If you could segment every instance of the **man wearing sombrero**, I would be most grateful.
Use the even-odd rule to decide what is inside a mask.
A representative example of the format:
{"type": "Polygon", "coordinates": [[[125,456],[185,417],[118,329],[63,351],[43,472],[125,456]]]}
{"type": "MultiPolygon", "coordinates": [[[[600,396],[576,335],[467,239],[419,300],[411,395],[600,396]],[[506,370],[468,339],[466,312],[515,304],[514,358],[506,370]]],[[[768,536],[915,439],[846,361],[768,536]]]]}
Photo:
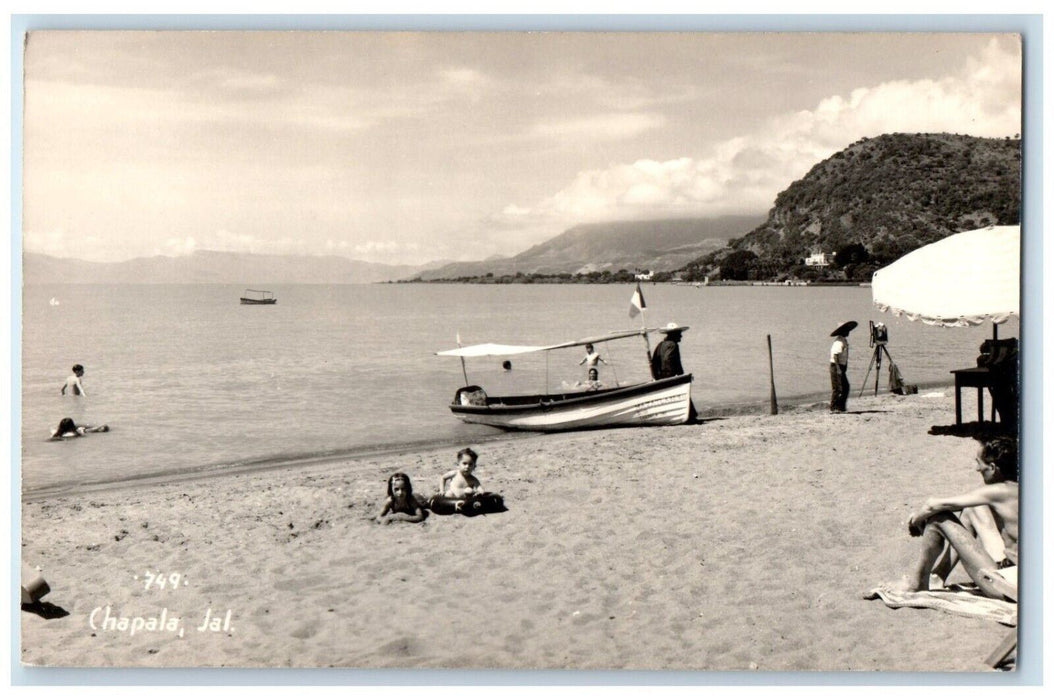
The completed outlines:
{"type": "MultiPolygon", "coordinates": [[[[678,342],[682,339],[682,331],[688,330],[688,326],[680,326],[675,322],[670,322],[665,327],[658,330],[666,337],[656,347],[651,358],[651,370],[654,380],[683,375],[684,371],[681,362],[678,342]]],[[[695,423],[698,415],[693,403],[689,402],[688,423],[695,423]]]]}
{"type": "Polygon", "coordinates": [[[829,410],[833,413],[845,413],[847,400],[850,390],[847,372],[849,353],[848,334],[858,325],[856,321],[847,321],[834,330],[830,335],[835,338],[830,351],[830,373],[832,390],[829,410]]]}
{"type": "Polygon", "coordinates": [[[651,369],[654,380],[683,375],[684,371],[681,362],[678,343],[681,339],[682,332],[689,328],[685,326],[678,326],[675,322],[671,322],[658,331],[666,337],[656,346],[651,359],[651,369]]]}

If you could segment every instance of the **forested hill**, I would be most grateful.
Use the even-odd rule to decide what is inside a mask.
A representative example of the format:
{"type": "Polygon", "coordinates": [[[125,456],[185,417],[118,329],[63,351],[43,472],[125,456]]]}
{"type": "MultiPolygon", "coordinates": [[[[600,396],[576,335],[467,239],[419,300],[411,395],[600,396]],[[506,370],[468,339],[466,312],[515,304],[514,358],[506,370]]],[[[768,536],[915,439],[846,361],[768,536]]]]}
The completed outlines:
{"type": "Polygon", "coordinates": [[[1019,224],[1021,203],[1021,142],[1019,138],[996,139],[947,134],[889,134],[857,142],[814,166],[806,175],[778,195],[766,221],[741,238],[731,240],[726,248],[691,262],[686,269],[697,273],[713,267],[734,251],[750,251],[767,270],[788,271],[813,252],[834,253],[854,243],[864,248],[872,265],[883,265],[918,247],[955,233],[994,224],[1019,224]]]}

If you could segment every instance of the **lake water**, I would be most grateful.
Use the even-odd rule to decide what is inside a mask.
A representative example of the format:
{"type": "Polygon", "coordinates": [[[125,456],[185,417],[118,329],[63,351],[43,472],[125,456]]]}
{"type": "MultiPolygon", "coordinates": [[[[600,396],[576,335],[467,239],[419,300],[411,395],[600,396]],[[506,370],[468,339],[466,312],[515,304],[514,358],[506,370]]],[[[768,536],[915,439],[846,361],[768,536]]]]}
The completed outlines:
{"type": "MultiPolygon", "coordinates": [[[[276,288],[276,306],[240,306],[240,286],[39,285],[23,289],[22,396],[23,492],[112,481],[143,475],[265,465],[414,445],[476,443],[503,434],[494,428],[461,424],[446,407],[463,381],[459,359],[434,356],[434,352],[455,347],[458,332],[463,343],[548,344],[640,325],[627,316],[633,285],[404,285],[303,285],[276,288]],[[81,422],[110,424],[111,433],[61,442],[45,440],[64,415],[81,422]],[[84,364],[86,397],[61,396],[59,390],[74,363],[84,364]]],[[[850,380],[855,398],[868,367],[867,320],[883,321],[890,329],[890,351],[909,384],[949,383],[951,369],[973,365],[981,342],[991,334],[991,327],[938,329],[880,313],[872,306],[870,288],[707,287],[651,285],[643,287],[649,327],[674,321],[691,327],[682,340],[682,362],[695,376],[693,398],[701,412],[731,404],[768,401],[769,387],[766,333],[772,336],[776,384],[781,401],[828,393],[829,332],[842,321],[855,318],[862,326],[851,335],[850,380]]],[[[513,371],[502,371],[500,357],[467,360],[468,379],[494,393],[540,391],[583,379],[582,348],[512,357],[513,371]]],[[[634,338],[597,347],[609,366],[601,366],[602,381],[634,382],[648,378],[643,340],[634,338]]],[[[1015,319],[999,329],[1001,337],[1019,336],[1015,319]]],[[[879,390],[886,387],[885,364],[879,390]]]]}

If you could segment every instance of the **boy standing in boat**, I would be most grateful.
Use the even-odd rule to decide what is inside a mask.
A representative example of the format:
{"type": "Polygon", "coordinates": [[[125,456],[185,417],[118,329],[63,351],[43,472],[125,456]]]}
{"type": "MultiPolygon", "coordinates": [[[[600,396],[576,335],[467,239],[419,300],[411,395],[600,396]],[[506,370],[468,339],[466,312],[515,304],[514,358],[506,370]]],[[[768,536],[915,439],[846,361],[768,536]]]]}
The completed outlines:
{"type": "Polygon", "coordinates": [[[581,365],[586,365],[587,371],[587,376],[590,371],[598,371],[600,363],[607,364],[594,349],[593,344],[586,344],[584,347],[586,355],[579,363],[581,365]]]}

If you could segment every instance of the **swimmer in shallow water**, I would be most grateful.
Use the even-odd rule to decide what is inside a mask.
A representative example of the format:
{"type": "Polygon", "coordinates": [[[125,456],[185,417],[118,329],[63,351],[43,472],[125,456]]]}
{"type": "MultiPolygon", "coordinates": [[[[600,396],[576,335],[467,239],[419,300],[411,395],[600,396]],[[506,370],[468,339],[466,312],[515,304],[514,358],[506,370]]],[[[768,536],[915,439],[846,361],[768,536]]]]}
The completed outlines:
{"type": "Polygon", "coordinates": [[[69,388],[70,394],[76,396],[87,396],[80,382],[80,378],[84,375],[84,367],[80,364],[75,364],[72,368],[72,373],[67,379],[61,390],[61,394],[64,396],[69,388]]]}
{"type": "Polygon", "coordinates": [[[106,432],[110,431],[108,425],[94,426],[88,424],[77,426],[72,418],[66,417],[61,420],[59,424],[51,433],[50,440],[59,440],[84,436],[88,433],[106,432]]]}
{"type": "Polygon", "coordinates": [[[477,464],[478,456],[476,452],[470,448],[464,448],[457,453],[458,464],[457,469],[446,473],[440,478],[439,493],[448,498],[464,498],[484,493],[479,481],[473,474],[477,464]]]}
{"type": "Polygon", "coordinates": [[[403,473],[395,473],[388,478],[387,487],[388,497],[382,510],[375,520],[382,524],[389,524],[396,521],[407,522],[422,522],[427,516],[427,512],[423,510],[413,495],[412,485],[408,476],[403,473]]]}

